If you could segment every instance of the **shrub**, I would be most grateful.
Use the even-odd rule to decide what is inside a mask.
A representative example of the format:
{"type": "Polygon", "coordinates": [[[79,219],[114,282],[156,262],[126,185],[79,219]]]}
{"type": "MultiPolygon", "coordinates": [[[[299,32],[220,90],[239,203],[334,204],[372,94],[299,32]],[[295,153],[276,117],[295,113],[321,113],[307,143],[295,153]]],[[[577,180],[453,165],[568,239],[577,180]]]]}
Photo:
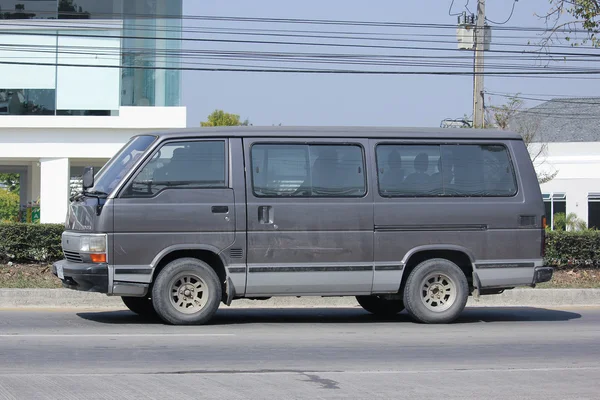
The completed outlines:
{"type": "Polygon", "coordinates": [[[584,231],[556,231],[546,232],[546,264],[560,268],[600,268],[600,231],[590,230],[584,231]]]}
{"type": "MultiPolygon", "coordinates": [[[[0,264],[10,261],[19,263],[38,262],[52,262],[63,258],[61,246],[61,235],[64,229],[63,224],[31,224],[12,223],[8,224],[0,224],[0,264]]],[[[600,231],[588,230],[584,231],[546,231],[546,264],[558,268],[600,268],[600,231]]]]}
{"type": "Polygon", "coordinates": [[[9,221],[14,221],[17,217],[19,213],[19,208],[20,198],[18,194],[9,191],[4,189],[0,188],[0,222],[9,221]]]}
{"type": "Polygon", "coordinates": [[[19,263],[38,262],[51,262],[63,258],[61,246],[61,235],[64,229],[64,225],[60,224],[32,224],[10,223],[8,224],[0,224],[0,262],[6,262],[10,261],[19,263]]]}

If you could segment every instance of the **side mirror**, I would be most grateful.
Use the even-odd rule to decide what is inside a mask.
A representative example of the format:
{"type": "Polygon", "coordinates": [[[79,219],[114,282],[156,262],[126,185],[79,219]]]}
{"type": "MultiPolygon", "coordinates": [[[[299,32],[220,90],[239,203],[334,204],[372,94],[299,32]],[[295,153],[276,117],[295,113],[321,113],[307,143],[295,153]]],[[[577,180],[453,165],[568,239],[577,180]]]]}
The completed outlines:
{"type": "Polygon", "coordinates": [[[83,185],[83,189],[84,191],[94,186],[94,168],[89,166],[84,168],[84,171],[82,177],[83,185]]]}

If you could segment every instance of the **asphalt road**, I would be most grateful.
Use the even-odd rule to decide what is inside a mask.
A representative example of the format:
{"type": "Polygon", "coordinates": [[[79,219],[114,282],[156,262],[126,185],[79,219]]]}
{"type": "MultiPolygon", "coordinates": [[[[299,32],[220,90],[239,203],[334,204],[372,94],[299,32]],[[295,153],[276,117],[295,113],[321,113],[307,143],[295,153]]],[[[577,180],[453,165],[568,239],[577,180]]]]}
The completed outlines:
{"type": "Polygon", "coordinates": [[[174,327],[142,319],[127,311],[25,310],[0,310],[0,399],[301,399],[504,399],[600,399],[600,308],[552,310],[526,308],[468,309],[456,324],[435,326],[415,324],[403,313],[392,320],[379,320],[358,309],[228,309],[224,308],[210,326],[174,327]]]}

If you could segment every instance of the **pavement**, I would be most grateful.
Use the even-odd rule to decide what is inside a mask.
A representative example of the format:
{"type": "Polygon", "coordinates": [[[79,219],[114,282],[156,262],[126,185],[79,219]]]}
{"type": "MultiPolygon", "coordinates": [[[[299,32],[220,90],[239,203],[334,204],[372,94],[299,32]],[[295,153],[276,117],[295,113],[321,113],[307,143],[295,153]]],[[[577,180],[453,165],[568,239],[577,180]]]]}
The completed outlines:
{"type": "Polygon", "coordinates": [[[221,307],[211,325],[184,327],[169,326],[139,317],[128,311],[108,309],[57,308],[0,310],[0,399],[217,399],[462,399],[598,399],[600,391],[600,307],[563,307],[559,308],[499,307],[467,308],[457,322],[449,325],[424,325],[411,322],[405,312],[386,320],[378,319],[358,308],[233,308],[221,307]]]}
{"type": "MultiPolygon", "coordinates": [[[[124,308],[120,298],[97,293],[87,293],[64,289],[0,289],[0,308],[31,307],[35,308],[44,307],[114,308],[124,308]]],[[[540,307],[559,306],[588,306],[593,305],[600,306],[600,289],[524,289],[519,288],[506,291],[499,295],[491,295],[481,296],[478,302],[470,297],[467,306],[474,307],[484,306],[489,307],[524,306],[540,307]]],[[[290,308],[321,307],[325,308],[334,307],[360,307],[354,297],[331,297],[327,298],[315,297],[277,297],[266,301],[236,300],[232,303],[231,308],[248,308],[261,307],[290,308]]]]}

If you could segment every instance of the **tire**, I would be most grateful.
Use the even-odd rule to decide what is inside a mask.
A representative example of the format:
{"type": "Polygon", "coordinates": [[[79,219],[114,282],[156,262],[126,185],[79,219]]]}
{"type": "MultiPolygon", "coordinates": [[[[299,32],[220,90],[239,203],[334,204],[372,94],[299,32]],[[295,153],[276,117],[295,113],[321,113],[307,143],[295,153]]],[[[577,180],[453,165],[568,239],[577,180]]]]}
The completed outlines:
{"type": "Polygon", "coordinates": [[[206,263],[194,258],[181,258],[173,261],[165,266],[156,278],[152,291],[152,301],[157,314],[164,322],[175,325],[198,325],[207,323],[215,314],[220,304],[222,291],[218,277],[214,270],[206,263]],[[177,294],[173,294],[173,290],[177,290],[177,294]]]}
{"type": "Polygon", "coordinates": [[[153,305],[152,300],[148,297],[127,297],[123,296],[121,298],[126,307],[133,312],[143,317],[150,317],[148,318],[156,317],[156,312],[153,305]]]}
{"type": "Polygon", "coordinates": [[[403,295],[404,303],[411,318],[418,322],[430,324],[449,323],[457,319],[465,308],[469,292],[468,284],[465,274],[455,263],[445,259],[431,259],[418,264],[410,274],[406,282],[403,295]]]}
{"type": "Polygon", "coordinates": [[[404,305],[402,300],[392,300],[381,297],[374,295],[370,296],[355,296],[358,302],[362,308],[371,313],[378,316],[388,317],[393,316],[399,313],[404,310],[404,305]]]}

